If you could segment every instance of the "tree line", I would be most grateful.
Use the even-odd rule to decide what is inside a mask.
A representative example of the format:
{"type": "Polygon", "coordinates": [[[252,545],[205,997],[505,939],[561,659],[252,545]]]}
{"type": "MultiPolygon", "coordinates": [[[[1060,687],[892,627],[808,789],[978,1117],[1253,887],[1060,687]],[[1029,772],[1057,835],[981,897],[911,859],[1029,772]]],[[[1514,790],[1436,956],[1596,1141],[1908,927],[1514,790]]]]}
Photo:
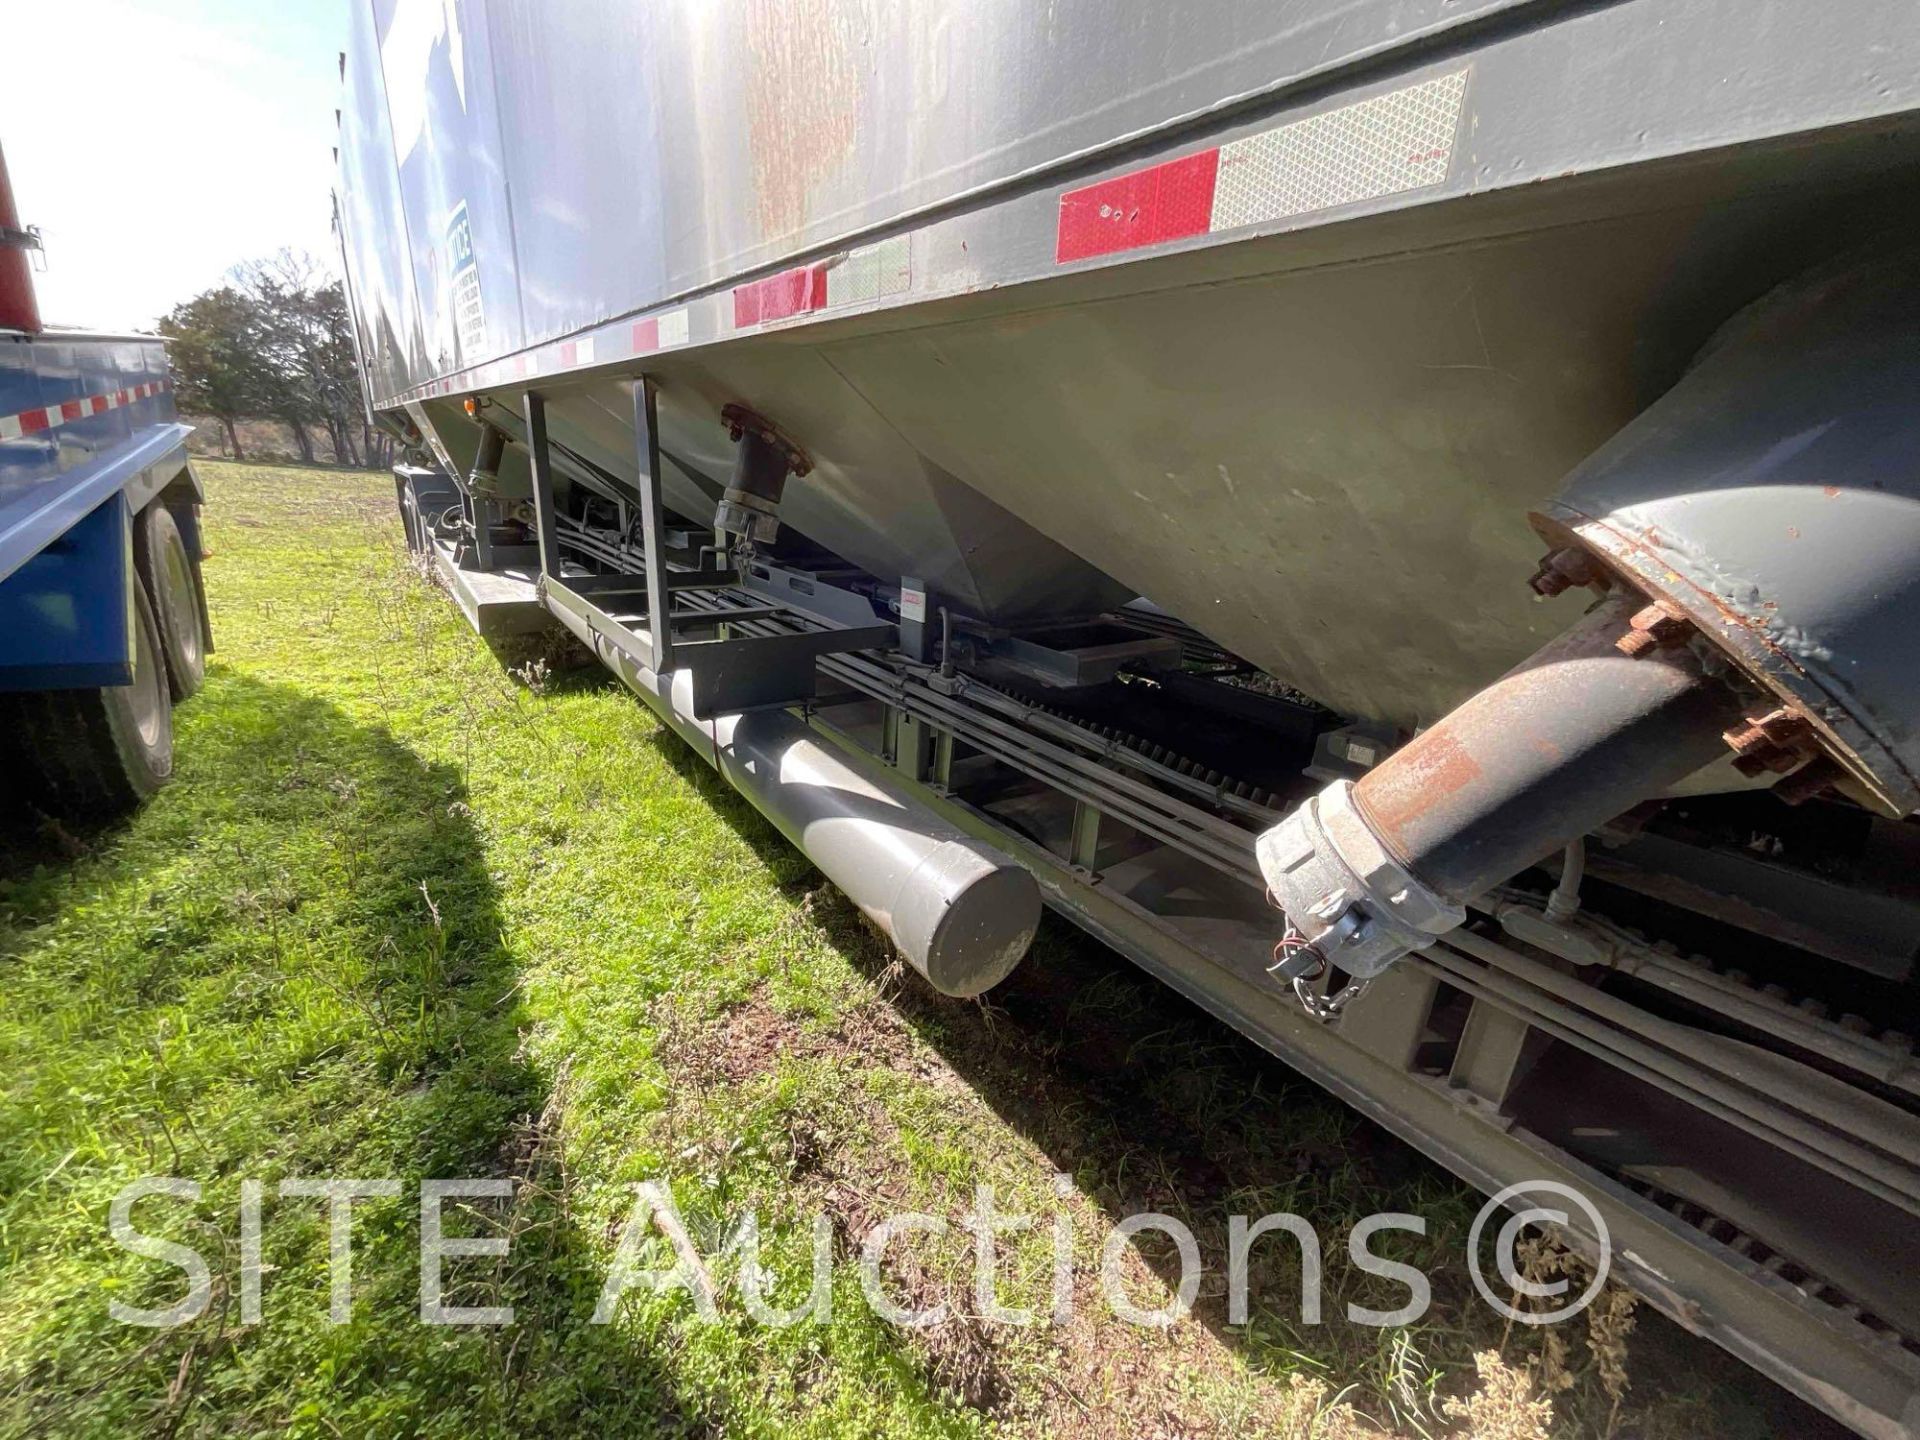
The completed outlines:
{"type": "Polygon", "coordinates": [[[366,415],[343,285],[307,256],[285,249],[276,256],[235,267],[225,283],[178,305],[157,323],[160,334],[167,336],[178,405],[184,412],[211,416],[223,425],[234,458],[245,459],[235,422],[247,419],[274,419],[289,427],[302,460],[315,461],[315,435],[324,433],[337,463],[382,468],[392,463],[392,438],[372,427],[366,415]]]}

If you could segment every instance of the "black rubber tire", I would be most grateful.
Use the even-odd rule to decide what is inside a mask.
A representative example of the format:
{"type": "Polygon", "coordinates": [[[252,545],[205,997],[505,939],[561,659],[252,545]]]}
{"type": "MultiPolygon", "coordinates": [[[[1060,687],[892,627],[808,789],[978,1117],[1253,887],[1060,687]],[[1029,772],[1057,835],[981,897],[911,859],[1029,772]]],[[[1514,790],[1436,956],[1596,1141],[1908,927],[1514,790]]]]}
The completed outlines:
{"type": "Polygon", "coordinates": [[[137,518],[136,564],[157,621],[171,699],[176,703],[196,693],[204,681],[207,645],[201,610],[197,559],[190,551],[175,517],[163,503],[155,500],[137,518]]]}
{"type": "Polygon", "coordinates": [[[424,548],[421,536],[422,526],[419,514],[419,502],[416,488],[410,479],[398,479],[396,485],[397,501],[403,524],[404,537],[409,550],[417,554],[424,548]]]}
{"type": "Polygon", "coordinates": [[[19,745],[28,795],[45,809],[56,814],[102,816],[123,813],[140,804],[170,778],[173,766],[173,731],[157,624],[143,587],[135,585],[134,682],[127,686],[0,695],[0,723],[19,745]]]}
{"type": "Polygon", "coordinates": [[[431,553],[434,542],[434,522],[443,511],[460,502],[460,492],[450,479],[440,475],[422,476],[414,475],[406,478],[401,484],[400,505],[407,544],[414,553],[431,553]]]}

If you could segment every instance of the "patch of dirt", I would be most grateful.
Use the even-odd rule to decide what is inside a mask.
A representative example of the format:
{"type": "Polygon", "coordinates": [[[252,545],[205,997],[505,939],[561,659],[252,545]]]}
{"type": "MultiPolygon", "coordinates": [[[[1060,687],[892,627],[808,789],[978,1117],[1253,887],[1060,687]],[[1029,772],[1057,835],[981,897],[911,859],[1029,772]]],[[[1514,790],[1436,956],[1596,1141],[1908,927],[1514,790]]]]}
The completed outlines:
{"type": "Polygon", "coordinates": [[[708,1025],[692,1025],[670,1015],[657,1048],[658,1057],[674,1077],[700,1087],[716,1083],[737,1085],[758,1074],[771,1072],[779,1056],[787,1052],[800,1032],[798,1025],[776,1011],[758,994],[708,1025]]]}
{"type": "Polygon", "coordinates": [[[832,1026],[808,1025],[782,1013],[758,990],[711,1023],[695,1025],[673,1016],[665,1022],[658,1054],[671,1073],[694,1084],[742,1084],[757,1075],[771,1073],[780,1059],[840,1059],[867,1069],[880,1064],[925,1078],[952,1070],[937,1056],[920,1048],[896,1011],[871,1000],[836,1018],[832,1026]]]}

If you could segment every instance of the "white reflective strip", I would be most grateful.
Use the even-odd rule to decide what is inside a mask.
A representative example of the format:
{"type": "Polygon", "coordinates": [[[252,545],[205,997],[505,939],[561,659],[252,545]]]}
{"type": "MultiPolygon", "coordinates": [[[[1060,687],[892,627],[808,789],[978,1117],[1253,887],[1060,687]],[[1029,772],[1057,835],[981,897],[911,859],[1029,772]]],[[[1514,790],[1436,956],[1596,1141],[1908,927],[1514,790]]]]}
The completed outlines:
{"type": "Polygon", "coordinates": [[[1222,146],[1209,229],[1215,232],[1292,217],[1440,184],[1447,178],[1467,80],[1465,70],[1278,127],[1222,146]]]}
{"type": "Polygon", "coordinates": [[[595,352],[594,341],[590,335],[582,338],[576,342],[575,353],[576,364],[580,366],[587,366],[594,363],[595,352]]]}
{"type": "Polygon", "coordinates": [[[910,238],[903,235],[852,251],[844,257],[828,265],[826,302],[829,307],[867,302],[907,292],[911,287],[910,238]]]}
{"type": "Polygon", "coordinates": [[[657,337],[660,348],[687,344],[689,336],[689,321],[687,308],[682,308],[663,313],[657,317],[657,337]]]}
{"type": "Polygon", "coordinates": [[[0,440],[10,440],[20,438],[23,432],[18,415],[0,416],[0,440]]]}

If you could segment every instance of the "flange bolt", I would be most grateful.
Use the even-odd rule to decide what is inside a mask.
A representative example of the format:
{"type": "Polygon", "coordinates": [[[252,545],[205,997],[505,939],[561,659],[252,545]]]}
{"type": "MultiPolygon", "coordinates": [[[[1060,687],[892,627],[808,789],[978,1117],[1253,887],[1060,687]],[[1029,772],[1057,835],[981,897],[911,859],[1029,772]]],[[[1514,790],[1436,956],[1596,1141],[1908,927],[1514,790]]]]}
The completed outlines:
{"type": "Polygon", "coordinates": [[[1682,643],[1686,639],[1689,627],[1686,619],[1653,602],[1638,611],[1628,620],[1629,628],[1615,643],[1616,649],[1625,656],[1633,658],[1682,643]]]}
{"type": "Polygon", "coordinates": [[[1591,585],[1599,578],[1591,558],[1586,552],[1574,547],[1561,547],[1543,557],[1536,572],[1527,583],[1540,598],[1552,598],[1575,586],[1591,585]]]}
{"type": "Polygon", "coordinates": [[[1744,725],[1725,731],[1723,737],[1735,755],[1735,766],[1743,775],[1754,776],[1767,772],[1783,774],[1794,769],[1813,749],[1810,723],[1802,716],[1782,707],[1762,716],[1749,718],[1744,725]]]}

